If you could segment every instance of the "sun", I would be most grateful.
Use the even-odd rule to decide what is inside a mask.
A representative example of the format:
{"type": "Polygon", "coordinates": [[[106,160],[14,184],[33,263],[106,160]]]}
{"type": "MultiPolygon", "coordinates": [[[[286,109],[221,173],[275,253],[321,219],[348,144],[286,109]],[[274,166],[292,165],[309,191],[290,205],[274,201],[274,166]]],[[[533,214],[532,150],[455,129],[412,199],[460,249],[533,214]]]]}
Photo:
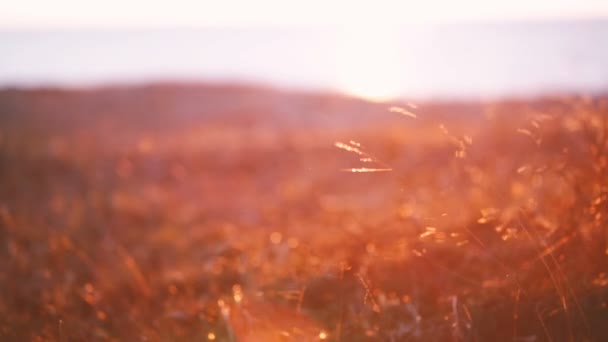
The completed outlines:
{"type": "Polygon", "coordinates": [[[336,65],[337,75],[336,80],[338,89],[347,94],[372,100],[382,101],[392,99],[402,95],[403,87],[403,74],[401,68],[397,31],[390,28],[360,28],[342,31],[338,36],[336,47],[336,65]]]}

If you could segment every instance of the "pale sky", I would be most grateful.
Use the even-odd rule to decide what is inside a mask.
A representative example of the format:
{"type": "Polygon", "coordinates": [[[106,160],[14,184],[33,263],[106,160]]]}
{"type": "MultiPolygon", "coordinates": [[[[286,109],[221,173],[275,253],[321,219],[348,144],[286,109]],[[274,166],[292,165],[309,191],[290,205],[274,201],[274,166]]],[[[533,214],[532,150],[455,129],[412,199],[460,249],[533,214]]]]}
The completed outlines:
{"type": "Polygon", "coordinates": [[[206,27],[210,26],[231,27],[243,27],[276,25],[289,26],[330,25],[355,24],[364,26],[416,22],[434,22],[469,21],[577,19],[586,18],[608,17],[608,0],[389,0],[358,0],[340,1],[318,0],[182,0],[164,1],[142,0],[108,0],[98,1],[68,0],[0,0],[0,29],[32,28],[38,29],[63,27],[76,28],[177,27],[206,27]]]}

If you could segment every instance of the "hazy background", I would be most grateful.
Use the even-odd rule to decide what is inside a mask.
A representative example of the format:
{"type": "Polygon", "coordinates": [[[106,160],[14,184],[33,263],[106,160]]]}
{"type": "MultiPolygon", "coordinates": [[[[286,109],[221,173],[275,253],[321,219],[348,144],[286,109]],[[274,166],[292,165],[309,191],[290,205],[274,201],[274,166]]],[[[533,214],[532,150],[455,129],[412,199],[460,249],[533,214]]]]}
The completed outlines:
{"type": "Polygon", "coordinates": [[[418,98],[527,96],[558,92],[601,92],[608,87],[608,32],[608,3],[601,1],[513,1],[506,3],[467,0],[456,3],[408,1],[404,2],[384,1],[357,4],[314,1],[306,5],[267,0],[254,2],[232,1],[211,4],[207,2],[179,1],[168,6],[134,0],[85,4],[68,0],[44,3],[29,0],[5,5],[0,14],[0,86],[26,86],[53,85],[74,86],[167,80],[199,81],[204,80],[264,83],[282,87],[335,91],[376,99],[404,96],[418,98]]]}

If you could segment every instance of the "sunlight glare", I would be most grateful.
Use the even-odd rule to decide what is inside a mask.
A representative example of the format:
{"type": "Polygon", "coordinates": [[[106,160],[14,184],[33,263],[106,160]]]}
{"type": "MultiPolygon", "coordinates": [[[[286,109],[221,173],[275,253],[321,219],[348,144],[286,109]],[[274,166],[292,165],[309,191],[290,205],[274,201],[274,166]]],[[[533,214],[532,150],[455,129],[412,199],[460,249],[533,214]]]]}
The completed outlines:
{"type": "Polygon", "coordinates": [[[400,63],[397,34],[397,30],[387,27],[366,27],[349,29],[341,32],[338,39],[336,56],[338,89],[347,94],[372,100],[382,101],[398,97],[402,91],[402,80],[403,76],[400,63]]]}

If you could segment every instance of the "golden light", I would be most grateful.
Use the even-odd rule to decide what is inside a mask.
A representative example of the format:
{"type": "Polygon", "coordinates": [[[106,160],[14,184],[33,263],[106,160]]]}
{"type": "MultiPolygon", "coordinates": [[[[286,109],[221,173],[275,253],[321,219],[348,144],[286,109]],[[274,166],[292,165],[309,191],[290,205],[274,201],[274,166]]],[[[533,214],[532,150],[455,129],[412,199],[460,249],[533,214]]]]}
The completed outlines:
{"type": "Polygon", "coordinates": [[[277,244],[281,243],[282,239],[282,237],[281,233],[277,232],[274,232],[270,234],[270,240],[273,244],[277,244]]]}
{"type": "Polygon", "coordinates": [[[243,294],[241,286],[237,284],[234,284],[232,290],[233,288],[233,294],[234,300],[237,304],[241,302],[243,298],[243,294]]]}
{"type": "Polygon", "coordinates": [[[351,95],[379,101],[388,100],[402,95],[403,74],[401,68],[397,30],[387,27],[366,27],[346,30],[340,33],[337,42],[336,60],[337,80],[337,88],[344,93],[351,95]]]}

